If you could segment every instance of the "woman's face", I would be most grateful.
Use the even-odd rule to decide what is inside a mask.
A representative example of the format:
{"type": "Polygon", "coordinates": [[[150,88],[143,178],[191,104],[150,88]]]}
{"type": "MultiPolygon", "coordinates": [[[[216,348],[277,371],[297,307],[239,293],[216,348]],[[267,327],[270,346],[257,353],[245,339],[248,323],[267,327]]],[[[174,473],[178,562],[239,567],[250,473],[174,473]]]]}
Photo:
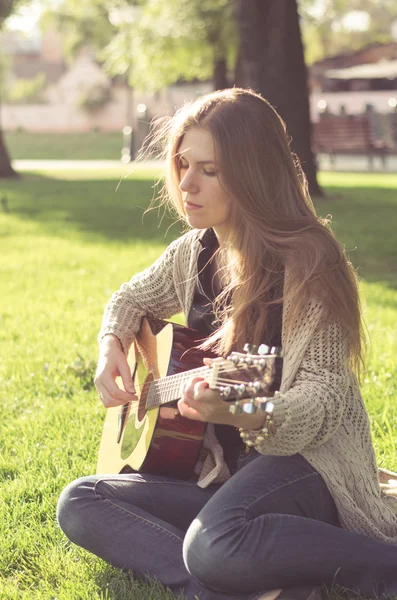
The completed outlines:
{"type": "Polygon", "coordinates": [[[231,212],[231,199],[221,185],[219,178],[219,172],[215,160],[214,145],[211,133],[205,130],[197,128],[193,128],[188,130],[182,139],[177,158],[180,176],[180,182],[179,187],[181,191],[184,208],[187,220],[191,227],[199,229],[213,228],[220,241],[226,233],[231,212]]]}

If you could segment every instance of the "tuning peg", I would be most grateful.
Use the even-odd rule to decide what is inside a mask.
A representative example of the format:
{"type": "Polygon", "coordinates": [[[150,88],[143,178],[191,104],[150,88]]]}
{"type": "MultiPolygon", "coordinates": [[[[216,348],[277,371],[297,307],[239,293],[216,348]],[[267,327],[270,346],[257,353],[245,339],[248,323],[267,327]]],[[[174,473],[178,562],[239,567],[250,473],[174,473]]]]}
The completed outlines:
{"type": "Polygon", "coordinates": [[[248,402],[244,403],[243,407],[243,411],[248,414],[255,414],[257,411],[257,407],[254,399],[252,399],[248,402]]]}
{"type": "Polygon", "coordinates": [[[231,355],[226,358],[231,361],[234,365],[237,365],[239,363],[240,359],[238,355],[234,353],[231,354],[231,355]]]}
{"type": "Polygon", "coordinates": [[[230,396],[232,390],[230,386],[224,386],[219,389],[219,392],[222,397],[226,398],[229,396],[230,396]]]}
{"type": "Polygon", "coordinates": [[[237,396],[242,397],[245,393],[246,395],[247,388],[248,387],[244,384],[238,384],[234,386],[234,390],[237,396]]]}
{"type": "Polygon", "coordinates": [[[244,352],[248,353],[249,354],[255,354],[257,350],[257,346],[252,344],[246,343],[243,348],[244,352]]]}
{"type": "Polygon", "coordinates": [[[276,356],[281,357],[282,355],[282,348],[279,346],[275,346],[270,348],[270,354],[276,356]]]}
{"type": "Polygon", "coordinates": [[[257,407],[258,407],[262,410],[267,413],[272,413],[274,408],[274,404],[267,398],[260,399],[262,400],[257,399],[256,402],[257,407]]]}
{"type": "Polygon", "coordinates": [[[259,381],[257,380],[253,382],[252,386],[255,392],[259,393],[259,392],[262,388],[262,383],[259,381]]]}
{"type": "Polygon", "coordinates": [[[262,355],[266,355],[270,353],[270,347],[265,344],[261,344],[258,349],[258,354],[264,356],[262,355]]]}
{"type": "Polygon", "coordinates": [[[261,358],[255,362],[256,366],[257,366],[261,369],[264,369],[266,366],[266,360],[265,358],[261,358]]]}
{"type": "Polygon", "coordinates": [[[241,415],[243,411],[243,410],[240,405],[240,402],[238,401],[229,406],[229,412],[235,415],[241,415]]]}

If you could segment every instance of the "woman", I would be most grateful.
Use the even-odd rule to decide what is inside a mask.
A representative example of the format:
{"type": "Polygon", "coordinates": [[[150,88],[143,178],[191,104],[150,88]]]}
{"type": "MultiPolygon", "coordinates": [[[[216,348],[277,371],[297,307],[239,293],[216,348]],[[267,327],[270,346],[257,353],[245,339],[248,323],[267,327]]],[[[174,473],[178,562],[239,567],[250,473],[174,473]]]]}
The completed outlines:
{"type": "Polygon", "coordinates": [[[207,339],[202,346],[225,357],[232,348],[240,351],[245,342],[283,345],[284,361],[280,393],[255,414],[232,414],[227,403],[200,378],[191,379],[184,389],[177,407],[184,417],[208,422],[205,460],[197,465],[197,476],[186,482],[145,473],[86,477],[71,483],[61,495],[58,511],[59,524],[70,539],[119,568],[131,570],[137,577],[153,576],[178,595],[182,590],[188,599],[314,598],[319,585],[337,583],[365,596],[397,594],[397,507],[394,499],[381,493],[368,419],[357,383],[363,355],[359,301],[355,272],[326,222],[316,216],[301,170],[291,154],[283,122],[266,101],[250,90],[232,89],[210,94],[181,109],[161,132],[167,134],[167,188],[169,201],[191,230],[171,244],[154,264],[122,286],[107,305],[102,325],[96,385],[106,408],[136,399],[125,355],[145,316],[168,318],[183,309],[189,325],[199,330],[207,339]],[[114,379],[120,373],[126,392],[118,388],[114,379]]]}

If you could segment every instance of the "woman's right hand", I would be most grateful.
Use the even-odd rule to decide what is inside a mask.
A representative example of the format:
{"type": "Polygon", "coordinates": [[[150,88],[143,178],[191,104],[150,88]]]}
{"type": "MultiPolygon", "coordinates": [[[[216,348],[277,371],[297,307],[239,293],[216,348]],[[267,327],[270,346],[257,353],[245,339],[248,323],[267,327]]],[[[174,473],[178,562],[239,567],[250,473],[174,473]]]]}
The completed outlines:
{"type": "Polygon", "coordinates": [[[121,346],[120,340],[113,334],[108,334],[103,337],[100,343],[100,351],[97,369],[94,382],[100,397],[105,407],[107,408],[124,404],[138,399],[135,392],[135,388],[131,378],[131,371],[126,358],[121,346]],[[118,386],[115,381],[117,376],[121,377],[125,391],[118,386]]]}

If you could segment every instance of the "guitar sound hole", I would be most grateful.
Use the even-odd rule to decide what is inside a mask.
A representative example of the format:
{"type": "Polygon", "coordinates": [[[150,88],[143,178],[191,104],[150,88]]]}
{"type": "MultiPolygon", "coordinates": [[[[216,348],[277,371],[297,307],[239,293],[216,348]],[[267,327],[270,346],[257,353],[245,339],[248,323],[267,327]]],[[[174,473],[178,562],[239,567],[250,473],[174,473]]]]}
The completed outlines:
{"type": "Polygon", "coordinates": [[[152,373],[149,373],[145,380],[139,400],[138,407],[137,415],[139,421],[142,421],[146,415],[146,402],[151,382],[154,381],[154,377],[152,373]]]}

